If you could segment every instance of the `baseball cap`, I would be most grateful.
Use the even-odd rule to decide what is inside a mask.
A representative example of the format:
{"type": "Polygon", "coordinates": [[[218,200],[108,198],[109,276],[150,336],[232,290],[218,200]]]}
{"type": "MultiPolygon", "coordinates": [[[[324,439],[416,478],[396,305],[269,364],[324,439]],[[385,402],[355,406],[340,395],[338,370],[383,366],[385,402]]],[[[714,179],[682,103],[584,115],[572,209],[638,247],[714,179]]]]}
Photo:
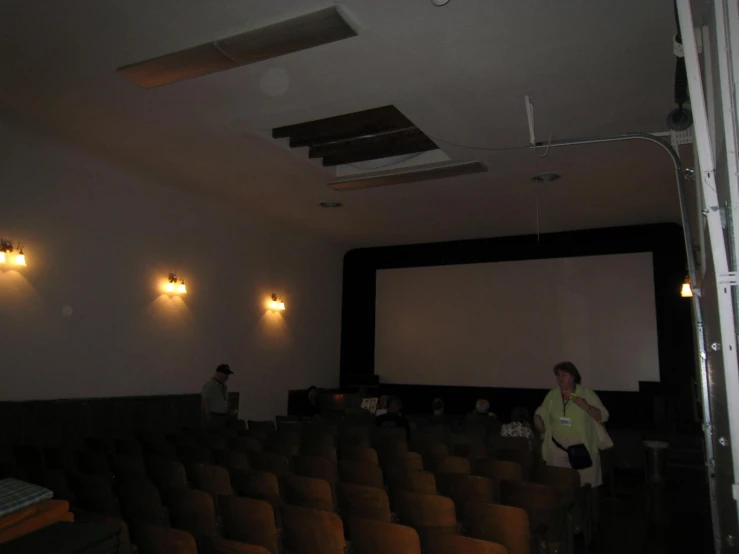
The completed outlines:
{"type": "Polygon", "coordinates": [[[222,373],[228,375],[234,374],[233,373],[233,372],[228,364],[221,364],[216,368],[216,372],[222,373]]]}

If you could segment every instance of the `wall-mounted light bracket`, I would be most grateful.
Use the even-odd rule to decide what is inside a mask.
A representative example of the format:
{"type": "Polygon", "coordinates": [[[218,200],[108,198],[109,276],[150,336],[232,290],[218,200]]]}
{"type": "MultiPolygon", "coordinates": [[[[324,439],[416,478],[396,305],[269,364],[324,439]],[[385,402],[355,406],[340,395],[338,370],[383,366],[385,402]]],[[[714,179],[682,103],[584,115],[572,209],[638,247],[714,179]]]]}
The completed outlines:
{"type": "Polygon", "coordinates": [[[187,290],[184,278],[180,278],[178,283],[178,279],[175,273],[170,273],[168,276],[168,280],[165,286],[165,290],[169,293],[173,293],[186,294],[187,290]]]}
{"type": "Polygon", "coordinates": [[[277,311],[285,311],[285,304],[282,298],[278,297],[276,293],[271,294],[271,300],[269,303],[269,309],[277,311]]]}
{"type": "Polygon", "coordinates": [[[0,239],[0,264],[11,263],[17,266],[27,266],[26,261],[22,246],[19,242],[18,245],[15,249],[11,240],[0,239]],[[16,252],[14,257],[12,254],[16,252]]]}

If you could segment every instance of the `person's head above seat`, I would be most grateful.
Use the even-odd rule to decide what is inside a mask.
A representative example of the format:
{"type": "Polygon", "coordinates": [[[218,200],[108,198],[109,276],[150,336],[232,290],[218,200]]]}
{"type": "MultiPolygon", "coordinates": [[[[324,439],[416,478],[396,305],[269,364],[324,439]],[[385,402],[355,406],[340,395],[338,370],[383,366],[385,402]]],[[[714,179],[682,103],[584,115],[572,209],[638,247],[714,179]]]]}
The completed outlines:
{"type": "Polygon", "coordinates": [[[511,422],[525,423],[529,423],[530,419],[529,413],[527,409],[522,407],[515,407],[511,413],[511,422]]]}
{"type": "Polygon", "coordinates": [[[307,396],[310,402],[314,404],[317,402],[319,393],[318,388],[314,386],[310,386],[307,390],[307,396]]]}
{"type": "Polygon", "coordinates": [[[478,399],[475,406],[475,412],[481,414],[488,414],[490,410],[490,405],[487,399],[478,399]]]}
{"type": "Polygon", "coordinates": [[[390,397],[386,395],[381,395],[378,400],[377,407],[379,409],[385,409],[387,408],[390,397]]]}
{"type": "Polygon", "coordinates": [[[225,383],[229,378],[229,377],[233,372],[228,364],[220,364],[216,369],[215,373],[214,378],[223,383],[225,383]]]}
{"type": "Polygon", "coordinates": [[[439,398],[435,398],[432,403],[432,413],[436,416],[443,415],[445,406],[443,400],[439,398]]]}
{"type": "Polygon", "coordinates": [[[557,379],[557,383],[561,391],[566,392],[575,391],[576,385],[581,384],[581,376],[576,366],[572,362],[564,361],[554,365],[553,372],[557,379]]]}
{"type": "Polygon", "coordinates": [[[400,399],[396,397],[390,397],[387,402],[387,413],[400,413],[402,409],[402,403],[400,399]]]}

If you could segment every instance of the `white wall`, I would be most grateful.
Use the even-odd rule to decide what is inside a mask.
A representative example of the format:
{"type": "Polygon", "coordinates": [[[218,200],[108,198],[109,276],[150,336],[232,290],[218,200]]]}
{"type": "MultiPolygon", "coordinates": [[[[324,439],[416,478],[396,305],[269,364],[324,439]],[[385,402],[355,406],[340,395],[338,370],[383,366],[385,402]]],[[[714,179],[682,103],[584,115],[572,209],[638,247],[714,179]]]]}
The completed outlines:
{"type": "Polygon", "coordinates": [[[267,418],[286,411],[287,390],[311,385],[332,386],[338,385],[342,248],[260,221],[229,205],[158,183],[69,147],[0,125],[0,236],[25,243],[28,267],[18,271],[0,268],[0,400],[14,400],[189,393],[198,392],[219,362],[232,365],[231,390],[241,391],[241,417],[267,418]],[[185,276],[189,293],[181,298],[162,295],[161,282],[171,270],[185,276]],[[284,295],[287,309],[282,315],[266,311],[265,302],[272,291],[284,295]],[[73,308],[70,317],[63,314],[64,305],[73,308]]]}
{"type": "Polygon", "coordinates": [[[382,382],[414,384],[530,388],[549,388],[554,386],[553,365],[568,359],[577,365],[587,387],[599,390],[639,391],[639,381],[659,381],[659,368],[652,253],[612,255],[382,270],[377,272],[376,307],[375,370],[382,382]]]}

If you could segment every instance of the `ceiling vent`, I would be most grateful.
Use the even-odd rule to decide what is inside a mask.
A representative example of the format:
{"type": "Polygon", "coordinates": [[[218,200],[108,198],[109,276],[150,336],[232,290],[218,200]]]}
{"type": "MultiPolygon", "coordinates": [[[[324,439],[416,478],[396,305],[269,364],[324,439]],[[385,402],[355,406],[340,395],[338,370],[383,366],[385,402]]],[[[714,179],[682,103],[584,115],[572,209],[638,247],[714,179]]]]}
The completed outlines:
{"type": "Polygon", "coordinates": [[[308,156],[314,159],[321,158],[323,166],[335,166],[410,154],[416,154],[438,149],[439,147],[394,106],[381,107],[273,129],[272,136],[276,139],[288,139],[290,148],[308,147],[308,156]]]}
{"type": "Polygon", "coordinates": [[[328,185],[332,190],[345,191],[394,185],[463,175],[488,171],[483,163],[474,161],[454,162],[422,131],[394,106],[384,106],[367,110],[272,129],[272,139],[285,140],[291,149],[307,149],[309,159],[318,160],[335,175],[328,185]]]}
{"type": "Polygon", "coordinates": [[[131,81],[145,88],[152,88],[235,68],[353,37],[357,34],[344,18],[338,7],[334,6],[257,29],[148,60],[121,67],[117,71],[131,81]]]}

